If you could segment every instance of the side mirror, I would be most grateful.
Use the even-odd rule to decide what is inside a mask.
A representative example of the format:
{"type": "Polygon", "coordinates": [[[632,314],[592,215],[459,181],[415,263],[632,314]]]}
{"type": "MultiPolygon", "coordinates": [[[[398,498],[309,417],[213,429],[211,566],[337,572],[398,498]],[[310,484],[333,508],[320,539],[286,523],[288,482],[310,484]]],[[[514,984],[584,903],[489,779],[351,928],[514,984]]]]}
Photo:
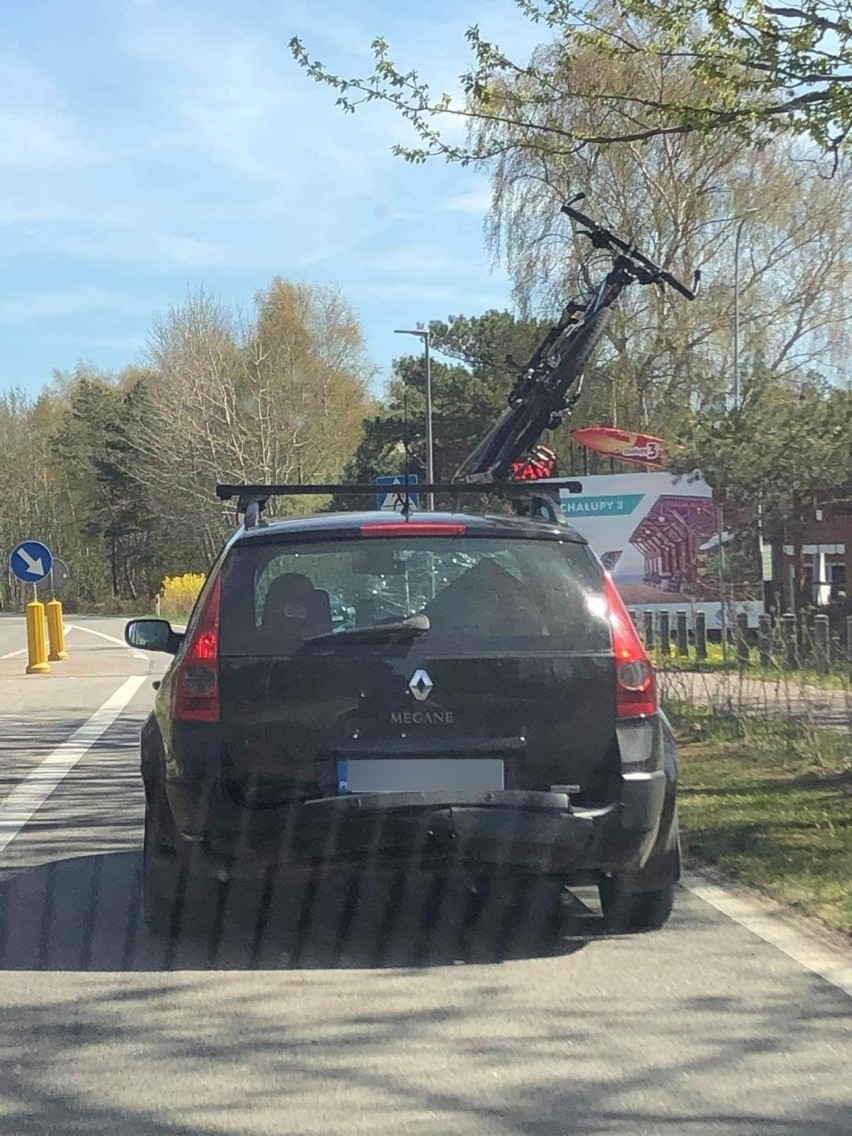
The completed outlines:
{"type": "Polygon", "coordinates": [[[157,619],[138,619],[128,622],[125,628],[125,639],[129,646],[145,651],[175,654],[183,639],[183,635],[174,631],[167,620],[157,619]]]}

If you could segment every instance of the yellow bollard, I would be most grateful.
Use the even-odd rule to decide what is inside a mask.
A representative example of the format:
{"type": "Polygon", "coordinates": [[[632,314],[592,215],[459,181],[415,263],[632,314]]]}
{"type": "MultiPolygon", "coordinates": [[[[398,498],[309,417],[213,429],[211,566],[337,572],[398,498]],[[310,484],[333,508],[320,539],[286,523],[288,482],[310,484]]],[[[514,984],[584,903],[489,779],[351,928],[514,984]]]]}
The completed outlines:
{"type": "Polygon", "coordinates": [[[46,619],[44,605],[38,601],[33,601],[26,606],[26,615],[28,646],[28,664],[26,674],[38,674],[49,673],[51,669],[47,659],[47,637],[45,631],[45,623],[46,619]]]}
{"type": "Polygon", "coordinates": [[[49,661],[60,661],[68,658],[65,644],[64,627],[64,616],[61,602],[55,599],[45,605],[50,648],[49,661]]]}

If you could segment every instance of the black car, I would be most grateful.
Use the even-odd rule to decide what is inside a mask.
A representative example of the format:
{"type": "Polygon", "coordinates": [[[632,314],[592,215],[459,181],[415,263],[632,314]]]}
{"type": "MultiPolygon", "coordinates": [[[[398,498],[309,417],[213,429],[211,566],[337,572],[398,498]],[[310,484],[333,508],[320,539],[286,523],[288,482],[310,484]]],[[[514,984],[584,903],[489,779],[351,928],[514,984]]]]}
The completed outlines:
{"type": "Polygon", "coordinates": [[[680,869],[676,800],[676,753],[671,728],[659,710],[653,668],[616,589],[582,537],[564,525],[531,518],[436,513],[411,516],[374,512],[287,519],[238,530],[218,555],[183,633],[161,620],[133,620],[125,633],[131,646],[174,654],[142,733],[142,774],[145,788],[144,899],[147,922],[161,932],[174,925],[176,903],[185,917],[209,915],[214,892],[252,878],[286,880],[341,867],[426,870],[551,878],[567,885],[598,884],[604,915],[620,928],[637,931],[659,928],[669,916],[680,869]]]}

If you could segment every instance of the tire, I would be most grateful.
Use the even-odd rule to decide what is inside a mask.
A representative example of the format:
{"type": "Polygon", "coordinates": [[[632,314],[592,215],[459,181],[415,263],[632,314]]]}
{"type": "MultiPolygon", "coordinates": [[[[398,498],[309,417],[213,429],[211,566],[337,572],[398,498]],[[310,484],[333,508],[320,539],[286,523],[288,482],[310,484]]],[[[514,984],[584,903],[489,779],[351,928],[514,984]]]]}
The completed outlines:
{"type": "Polygon", "coordinates": [[[603,308],[563,343],[564,355],[557,366],[553,381],[543,388],[531,383],[517,400],[503,414],[497,423],[455,472],[453,480],[464,480],[469,476],[491,470],[494,480],[500,480],[508,476],[510,464],[526,450],[537,443],[541,435],[549,426],[553,413],[564,408],[562,400],[569,387],[582,372],[600,342],[610,317],[610,308],[603,308]]]}
{"type": "Polygon", "coordinates": [[[143,852],[142,893],[144,921],[153,935],[177,938],[182,934],[199,932],[207,929],[217,910],[217,890],[215,882],[194,876],[182,858],[177,855],[174,849],[162,841],[162,814],[158,817],[150,805],[146,804],[143,852]]]}
{"type": "Polygon", "coordinates": [[[517,432],[528,419],[526,408],[522,403],[504,410],[498,421],[480,442],[472,453],[467,457],[454,473],[453,480],[462,482],[472,475],[483,473],[493,466],[496,455],[504,450],[508,438],[516,436],[517,432]]]}
{"type": "Polygon", "coordinates": [[[606,877],[599,882],[599,890],[602,912],[608,928],[616,932],[643,933],[659,930],[666,924],[673,910],[675,895],[675,884],[657,890],[642,892],[630,892],[624,889],[618,877],[606,877]]]}
{"type": "Polygon", "coordinates": [[[501,422],[499,443],[494,442],[489,464],[494,478],[498,481],[508,476],[511,462],[538,443],[543,432],[552,427],[554,414],[561,416],[565,409],[565,394],[581,374],[601,341],[610,317],[610,308],[603,308],[564,344],[564,353],[556,367],[554,374],[545,387],[531,387],[522,400],[513,410],[511,417],[501,422]]]}
{"type": "Polygon", "coordinates": [[[179,871],[176,857],[173,851],[159,844],[156,839],[157,829],[150,808],[146,805],[143,854],[142,894],[144,919],[150,931],[156,935],[165,935],[171,932],[177,897],[179,871]]]}
{"type": "MultiPolygon", "coordinates": [[[[603,336],[611,315],[611,307],[601,309],[586,323],[579,328],[574,335],[568,338],[564,346],[564,355],[556,366],[557,381],[554,385],[564,391],[577,379],[589,362],[603,336]]],[[[555,349],[559,349],[558,342],[555,349]]]]}

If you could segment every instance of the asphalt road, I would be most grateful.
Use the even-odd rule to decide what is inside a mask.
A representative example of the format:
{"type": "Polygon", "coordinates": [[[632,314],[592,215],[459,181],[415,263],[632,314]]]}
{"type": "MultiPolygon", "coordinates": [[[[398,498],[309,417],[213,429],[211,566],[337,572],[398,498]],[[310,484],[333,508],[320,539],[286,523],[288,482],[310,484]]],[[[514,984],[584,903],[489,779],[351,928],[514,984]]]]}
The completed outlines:
{"type": "MultiPolygon", "coordinates": [[[[430,921],[428,881],[412,878],[402,894],[389,894],[387,880],[333,880],[312,894],[303,888],[269,898],[265,934],[256,934],[258,895],[237,895],[219,941],[184,939],[172,944],[152,938],[141,924],[138,896],[142,803],[137,747],[138,730],[152,699],[150,681],[162,667],[101,636],[121,637],[120,621],[71,619],[70,659],[45,676],[23,678],[23,658],[0,659],[0,837],[28,776],[135,675],[142,684],[121,713],[0,853],[0,1134],[216,1134],[533,1134],[551,1136],[578,1133],[792,1136],[848,1136],[852,1128],[852,998],[686,890],[668,929],[650,936],[602,938],[593,902],[567,907],[559,936],[540,935],[542,897],[534,890],[486,913],[486,925],[461,938],[463,896],[453,891],[430,921]]],[[[20,621],[0,619],[0,657],[22,646],[20,621]]]]}

